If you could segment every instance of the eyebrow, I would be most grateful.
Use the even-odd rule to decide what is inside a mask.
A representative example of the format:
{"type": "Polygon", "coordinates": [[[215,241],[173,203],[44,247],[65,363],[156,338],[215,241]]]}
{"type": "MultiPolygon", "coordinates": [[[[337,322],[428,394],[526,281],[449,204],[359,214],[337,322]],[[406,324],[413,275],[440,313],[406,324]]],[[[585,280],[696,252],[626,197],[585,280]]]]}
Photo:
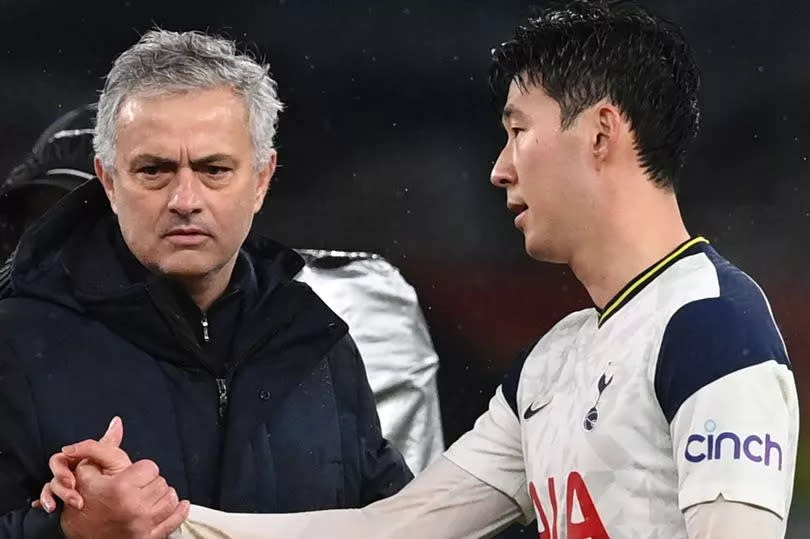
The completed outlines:
{"type": "MultiPolygon", "coordinates": [[[[158,166],[172,166],[176,167],[178,163],[177,159],[168,158],[146,153],[137,155],[132,161],[132,166],[135,167],[141,166],[147,163],[158,166]]],[[[191,161],[191,166],[204,166],[216,162],[225,161],[236,162],[236,159],[231,155],[223,153],[216,153],[191,161]]]]}
{"type": "Polygon", "coordinates": [[[159,166],[176,164],[175,160],[151,154],[139,154],[132,159],[131,164],[133,168],[149,163],[151,165],[157,165],[159,166]]]}
{"type": "Polygon", "coordinates": [[[526,117],[525,113],[524,113],[513,104],[507,104],[504,108],[502,114],[502,120],[505,121],[509,120],[511,118],[521,119],[525,119],[526,117]]]}
{"type": "Polygon", "coordinates": [[[216,162],[225,161],[236,162],[237,160],[231,155],[223,153],[216,153],[191,161],[192,165],[204,165],[216,162]]]}

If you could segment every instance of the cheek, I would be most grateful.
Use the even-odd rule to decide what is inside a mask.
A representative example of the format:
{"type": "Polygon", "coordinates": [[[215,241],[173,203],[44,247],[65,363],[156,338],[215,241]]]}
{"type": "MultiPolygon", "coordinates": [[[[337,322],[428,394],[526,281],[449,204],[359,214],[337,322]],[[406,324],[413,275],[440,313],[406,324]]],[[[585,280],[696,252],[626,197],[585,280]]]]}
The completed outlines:
{"type": "Polygon", "coordinates": [[[250,229],[253,219],[253,213],[254,201],[251,197],[241,196],[224,203],[217,204],[216,209],[212,209],[212,213],[217,226],[220,230],[221,235],[228,238],[228,243],[243,241],[250,229]]]}
{"type": "Polygon", "coordinates": [[[555,155],[547,146],[540,143],[534,140],[515,148],[514,164],[518,179],[520,193],[530,207],[545,205],[550,191],[553,191],[559,175],[559,164],[555,155]]]}
{"type": "Polygon", "coordinates": [[[162,209],[166,207],[166,201],[155,192],[146,195],[121,192],[116,198],[117,216],[122,232],[129,242],[145,246],[154,243],[158,234],[160,223],[165,223],[165,217],[162,209]]]}

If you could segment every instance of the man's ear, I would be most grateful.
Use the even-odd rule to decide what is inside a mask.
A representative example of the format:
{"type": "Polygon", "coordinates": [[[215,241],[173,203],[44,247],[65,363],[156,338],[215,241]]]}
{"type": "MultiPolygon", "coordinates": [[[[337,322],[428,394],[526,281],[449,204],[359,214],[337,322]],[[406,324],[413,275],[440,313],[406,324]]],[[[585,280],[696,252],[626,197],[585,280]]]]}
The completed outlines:
{"type": "Polygon", "coordinates": [[[277,152],[273,149],[267,164],[258,174],[258,179],[256,188],[254,208],[254,213],[258,213],[261,209],[271,184],[272,178],[275,172],[277,164],[277,152]]]}
{"type": "Polygon", "coordinates": [[[618,141],[621,136],[624,122],[620,110],[614,105],[604,100],[592,107],[592,124],[593,128],[592,147],[592,153],[599,169],[609,161],[614,158],[618,141]]]}
{"type": "Polygon", "coordinates": [[[115,192],[114,183],[111,171],[106,168],[97,156],[94,161],[94,166],[96,174],[103,186],[113,212],[117,214],[117,210],[115,202],[115,192]]]}

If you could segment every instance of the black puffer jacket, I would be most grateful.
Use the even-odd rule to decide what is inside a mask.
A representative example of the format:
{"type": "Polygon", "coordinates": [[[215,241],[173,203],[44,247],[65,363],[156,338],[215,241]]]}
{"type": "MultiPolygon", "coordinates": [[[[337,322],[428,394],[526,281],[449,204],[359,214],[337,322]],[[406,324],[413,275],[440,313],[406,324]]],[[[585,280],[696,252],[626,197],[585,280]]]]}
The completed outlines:
{"type": "Polygon", "coordinates": [[[58,520],[28,506],[49,477],[47,458],[68,443],[101,435],[113,414],[122,416],[125,427],[123,447],[134,460],[152,458],[181,497],[198,504],[235,512],[284,512],[360,506],[395,493],[413,477],[399,454],[384,440],[363,365],[345,324],[306,286],[291,280],[304,263],[295,252],[253,235],[243,247],[229,291],[206,313],[207,341],[200,312],[189,298],[168,281],[138,268],[114,246],[120,234],[100,185],[91,181],[68,196],[24,235],[12,263],[0,308],[0,537],[58,537],[58,520]]]}

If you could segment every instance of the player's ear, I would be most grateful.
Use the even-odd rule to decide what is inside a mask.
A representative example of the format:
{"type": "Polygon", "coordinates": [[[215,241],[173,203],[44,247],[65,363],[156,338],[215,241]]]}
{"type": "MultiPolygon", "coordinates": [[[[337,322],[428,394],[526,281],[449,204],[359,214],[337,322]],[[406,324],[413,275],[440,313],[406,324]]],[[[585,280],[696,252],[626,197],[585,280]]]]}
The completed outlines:
{"type": "Polygon", "coordinates": [[[623,119],[621,113],[616,106],[603,99],[591,109],[592,115],[592,150],[598,169],[614,157],[615,149],[618,140],[622,129],[623,119]]]}

